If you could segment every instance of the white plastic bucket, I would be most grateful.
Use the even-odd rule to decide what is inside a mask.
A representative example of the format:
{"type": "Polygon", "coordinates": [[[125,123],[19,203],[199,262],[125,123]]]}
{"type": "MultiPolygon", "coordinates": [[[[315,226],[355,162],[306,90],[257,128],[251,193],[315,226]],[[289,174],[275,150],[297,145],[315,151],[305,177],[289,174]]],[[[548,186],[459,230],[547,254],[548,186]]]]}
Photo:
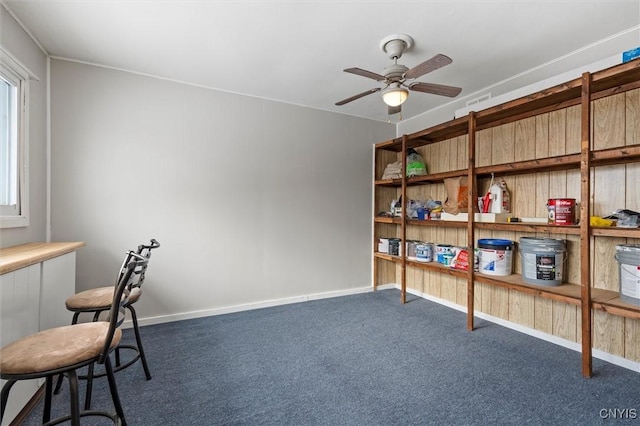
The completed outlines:
{"type": "Polygon", "coordinates": [[[566,258],[566,244],[564,240],[558,239],[543,238],[521,237],[519,243],[519,249],[522,260],[522,276],[525,283],[547,286],[557,286],[563,283],[564,269],[564,262],[566,258]]]}
{"type": "Polygon", "coordinates": [[[621,245],[616,247],[616,251],[615,258],[619,264],[620,299],[625,302],[640,305],[640,245],[621,245]]]}
{"type": "Polygon", "coordinates": [[[478,244],[479,272],[483,274],[501,276],[507,276],[512,274],[512,264],[513,243],[511,240],[497,239],[479,239],[478,244]]]}

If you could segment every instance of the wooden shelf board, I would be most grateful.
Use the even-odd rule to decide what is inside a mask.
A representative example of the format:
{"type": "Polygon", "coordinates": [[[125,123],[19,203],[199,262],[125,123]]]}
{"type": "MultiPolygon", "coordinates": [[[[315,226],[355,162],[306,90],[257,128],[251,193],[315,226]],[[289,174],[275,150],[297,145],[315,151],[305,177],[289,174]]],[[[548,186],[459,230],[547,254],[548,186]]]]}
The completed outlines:
{"type": "Polygon", "coordinates": [[[607,291],[611,298],[604,300],[599,300],[592,296],[592,305],[593,309],[601,310],[611,314],[636,319],[640,319],[640,306],[624,302],[619,297],[617,292],[607,291]]]}
{"type": "Polygon", "coordinates": [[[397,217],[378,217],[378,216],[374,218],[374,222],[377,223],[391,224],[395,224],[400,225],[401,223],[401,218],[397,217]]]}
{"type": "Polygon", "coordinates": [[[445,179],[455,177],[466,176],[468,172],[466,168],[462,170],[457,170],[446,172],[437,173],[420,176],[412,177],[407,179],[407,185],[411,185],[422,184],[432,182],[441,182],[445,179]]]}
{"type": "Polygon", "coordinates": [[[627,238],[640,238],[640,228],[609,227],[591,227],[591,235],[598,236],[616,237],[627,238]]]}
{"type": "Polygon", "coordinates": [[[464,116],[429,128],[412,134],[408,135],[407,147],[412,148],[448,139],[467,134],[469,129],[469,116],[464,116]]]}
{"type": "Polygon", "coordinates": [[[530,160],[489,166],[477,167],[475,170],[477,177],[489,177],[492,173],[497,174],[510,174],[510,175],[559,170],[565,170],[571,168],[580,168],[580,154],[570,154],[568,155],[558,156],[541,159],[530,160]]]}
{"type": "Polygon", "coordinates": [[[636,59],[619,65],[616,65],[600,71],[593,73],[591,86],[592,92],[596,94],[599,92],[617,88],[634,83],[640,80],[640,59],[636,59]]]}
{"type": "Polygon", "coordinates": [[[400,263],[402,262],[402,258],[398,256],[394,256],[390,255],[384,253],[374,252],[374,258],[390,261],[396,263],[400,263]]]}
{"type": "Polygon", "coordinates": [[[375,144],[375,149],[379,149],[384,150],[395,152],[400,152],[402,148],[401,149],[402,143],[402,138],[397,138],[389,140],[378,143],[375,144]]]}
{"type": "Polygon", "coordinates": [[[466,271],[448,267],[441,264],[437,262],[420,262],[407,259],[406,265],[423,269],[429,270],[436,271],[440,273],[452,276],[463,278],[467,278],[468,272],[466,271]]]}
{"type": "Polygon", "coordinates": [[[539,286],[525,283],[520,274],[514,274],[507,276],[490,276],[477,273],[474,276],[475,281],[481,283],[504,288],[510,289],[540,297],[564,302],[575,305],[581,305],[581,286],[577,284],[565,283],[558,286],[539,286]]]}
{"type": "Polygon", "coordinates": [[[374,183],[375,186],[392,187],[400,187],[402,184],[402,179],[398,178],[396,179],[385,179],[375,180],[374,183]]]}
{"type": "Polygon", "coordinates": [[[467,226],[467,222],[457,221],[433,220],[427,220],[407,219],[406,223],[409,225],[426,226],[433,226],[451,228],[463,228],[467,226]]]}
{"type": "Polygon", "coordinates": [[[562,226],[545,224],[527,223],[517,222],[519,223],[497,223],[475,222],[474,226],[478,229],[483,229],[507,231],[520,232],[527,232],[544,233],[555,234],[580,235],[580,229],[579,225],[572,225],[562,226]]]}
{"type": "Polygon", "coordinates": [[[615,164],[621,164],[631,162],[637,162],[640,158],[640,145],[632,145],[628,146],[624,146],[602,150],[593,151],[591,155],[591,160],[592,166],[599,166],[615,164]]]}

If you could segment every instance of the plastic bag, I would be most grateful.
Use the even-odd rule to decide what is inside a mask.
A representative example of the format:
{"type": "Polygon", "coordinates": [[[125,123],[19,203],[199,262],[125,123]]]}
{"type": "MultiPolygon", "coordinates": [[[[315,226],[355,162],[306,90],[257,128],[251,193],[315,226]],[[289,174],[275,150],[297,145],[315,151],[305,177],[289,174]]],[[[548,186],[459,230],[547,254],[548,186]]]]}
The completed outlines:
{"type": "Polygon", "coordinates": [[[447,197],[443,207],[444,211],[451,214],[457,214],[461,211],[466,211],[468,208],[468,180],[466,176],[463,177],[449,178],[443,180],[447,197]]]}
{"type": "Polygon", "coordinates": [[[407,149],[407,160],[406,173],[408,177],[424,175],[427,174],[427,170],[426,165],[421,155],[416,151],[412,148],[407,149]]]}

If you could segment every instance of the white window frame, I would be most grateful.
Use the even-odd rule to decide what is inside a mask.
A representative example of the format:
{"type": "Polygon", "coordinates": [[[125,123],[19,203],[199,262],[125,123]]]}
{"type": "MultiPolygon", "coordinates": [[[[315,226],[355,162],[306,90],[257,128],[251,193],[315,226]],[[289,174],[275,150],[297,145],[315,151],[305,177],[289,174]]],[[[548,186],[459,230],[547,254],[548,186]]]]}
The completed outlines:
{"type": "Polygon", "coordinates": [[[18,101],[17,134],[17,181],[18,187],[16,208],[11,210],[0,209],[0,229],[5,228],[25,227],[29,225],[29,189],[28,174],[29,116],[29,79],[38,79],[33,74],[10,54],[0,47],[0,72],[14,83],[18,81],[18,101]]]}

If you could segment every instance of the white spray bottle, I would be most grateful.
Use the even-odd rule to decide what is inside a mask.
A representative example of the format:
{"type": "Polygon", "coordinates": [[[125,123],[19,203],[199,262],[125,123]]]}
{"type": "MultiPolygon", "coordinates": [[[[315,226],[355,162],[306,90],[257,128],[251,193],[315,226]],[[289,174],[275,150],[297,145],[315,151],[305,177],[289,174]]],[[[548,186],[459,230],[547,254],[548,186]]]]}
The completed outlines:
{"type": "Polygon", "coordinates": [[[506,213],[510,212],[510,195],[505,182],[503,178],[501,181],[492,185],[490,189],[491,198],[490,213],[506,213]]]}

